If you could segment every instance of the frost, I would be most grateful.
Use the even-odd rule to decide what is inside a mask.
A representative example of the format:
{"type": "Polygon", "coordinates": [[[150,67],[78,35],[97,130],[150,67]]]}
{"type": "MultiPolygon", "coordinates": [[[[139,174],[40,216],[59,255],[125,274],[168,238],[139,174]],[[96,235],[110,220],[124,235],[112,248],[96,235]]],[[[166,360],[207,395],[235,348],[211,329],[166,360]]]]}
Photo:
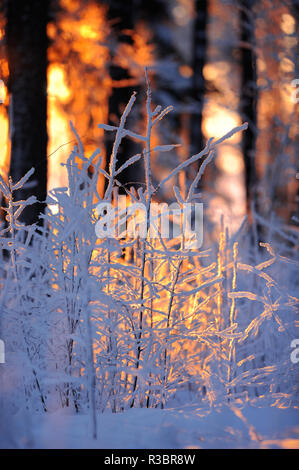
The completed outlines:
{"type": "MultiPolygon", "coordinates": [[[[132,408],[166,408],[182,394],[190,394],[192,401],[207,407],[236,403],[243,397],[244,401],[266,398],[269,404],[298,404],[297,370],[290,360],[290,341],[298,335],[298,305],[296,273],[298,266],[298,233],[275,224],[270,228],[284,239],[287,247],[266,241],[257,250],[252,246],[249,223],[245,220],[237,233],[231,238],[223,225],[218,242],[202,250],[187,250],[181,237],[168,240],[161,237],[159,219],[155,223],[159,237],[151,239],[146,226],[146,238],[97,239],[95,231],[97,220],[96,208],[99,202],[114,202],[118,186],[116,177],[128,167],[142,159],[146,178],[146,188],[127,191],[128,201],[143,203],[148,213],[154,197],[170,179],[174,180],[174,197],[181,205],[201,196],[194,191],[205,169],[214,156],[216,147],[236,133],[246,131],[247,123],[232,130],[217,140],[210,139],[205,148],[178,165],[159,184],[154,182],[151,173],[151,158],[154,151],[175,151],[176,145],[168,144],[152,147],[152,128],[173,109],[153,106],[148,76],[146,71],[147,90],[146,107],[147,124],[144,136],[124,128],[136,98],[134,93],[127,105],[118,126],[99,125],[106,131],[116,133],[108,173],[101,168],[102,161],[99,149],[88,158],[76,130],[72,127],[77,143],[67,161],[68,187],[51,190],[48,197],[48,206],[55,205],[55,212],[47,207],[41,227],[23,225],[17,220],[25,206],[35,203],[35,198],[15,202],[13,192],[29,182],[33,168],[18,182],[0,180],[0,187],[7,203],[5,207],[7,224],[0,232],[2,249],[0,305],[1,323],[1,339],[5,338],[7,362],[15,366],[0,369],[9,392],[1,391],[3,401],[15,411],[46,412],[59,410],[77,414],[88,414],[94,439],[99,434],[97,416],[105,410],[118,412],[132,408]],[[140,140],[143,146],[142,153],[128,157],[127,162],[118,168],[118,150],[124,137],[140,140]],[[203,160],[194,180],[184,192],[177,184],[177,176],[190,165],[203,160]],[[101,199],[96,188],[100,173],[109,181],[105,193],[101,199]]],[[[268,226],[267,222],[254,213],[254,220],[268,226]]]]}

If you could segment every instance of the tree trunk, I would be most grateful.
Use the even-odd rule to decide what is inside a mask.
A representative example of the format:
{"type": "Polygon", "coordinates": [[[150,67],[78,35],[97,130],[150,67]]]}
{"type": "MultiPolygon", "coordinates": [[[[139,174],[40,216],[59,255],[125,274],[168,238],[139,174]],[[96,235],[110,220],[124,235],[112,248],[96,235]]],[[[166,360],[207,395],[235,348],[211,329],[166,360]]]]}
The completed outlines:
{"type": "MultiPolygon", "coordinates": [[[[138,92],[139,86],[119,86],[122,81],[131,80],[130,70],[113,64],[113,59],[117,45],[124,43],[132,44],[132,38],[129,32],[134,30],[136,11],[137,5],[135,5],[136,0],[114,0],[108,2],[109,7],[107,18],[113,25],[113,35],[111,39],[113,43],[110,70],[110,76],[112,80],[112,88],[109,100],[109,117],[108,121],[110,125],[118,125],[120,118],[125,107],[134,91],[138,92]]],[[[124,170],[117,178],[122,186],[119,190],[120,193],[125,193],[131,186],[138,187],[140,183],[143,179],[141,162],[140,161],[124,170]]],[[[132,156],[140,151],[138,145],[126,137],[122,142],[117,158],[118,162],[118,168],[122,165],[132,156]]],[[[107,155],[106,166],[107,171],[109,167],[109,161],[113,144],[114,134],[108,132],[106,142],[106,151],[107,155]]]]}
{"type": "MultiPolygon", "coordinates": [[[[256,177],[255,162],[256,139],[257,131],[257,105],[258,95],[257,86],[256,51],[255,53],[254,15],[253,11],[255,0],[240,0],[240,17],[241,39],[241,85],[240,108],[242,119],[248,122],[248,130],[242,133],[242,147],[245,165],[245,181],[246,187],[247,209],[250,214],[251,201],[255,200],[257,179],[256,177]]],[[[257,207],[257,200],[255,202],[257,207]]]]}
{"type": "Polygon", "coordinates": [[[194,23],[193,42],[193,66],[192,97],[196,110],[192,115],[191,124],[191,138],[190,136],[191,152],[194,154],[202,150],[204,146],[204,140],[202,132],[202,114],[204,102],[205,90],[205,82],[203,74],[203,69],[206,61],[207,51],[207,30],[208,8],[208,0],[196,0],[195,5],[196,11],[196,15],[194,23]]]}
{"type": "MultiPolygon", "coordinates": [[[[299,38],[299,0],[292,0],[292,8],[291,12],[295,19],[295,34],[296,38],[299,38]]],[[[295,67],[295,79],[299,79],[299,65],[298,61],[299,51],[299,44],[297,39],[297,44],[295,48],[295,55],[294,59],[295,67]]],[[[298,183],[295,201],[295,208],[293,216],[299,218],[299,185],[298,183]]],[[[294,139],[294,148],[295,156],[299,154],[299,139],[298,134],[294,139]]],[[[295,117],[298,123],[298,103],[295,103],[295,117]]],[[[298,98],[298,93],[296,94],[297,98],[298,98]]]]}
{"type": "Polygon", "coordinates": [[[16,199],[24,199],[31,195],[35,195],[41,203],[35,204],[26,208],[19,219],[28,224],[37,222],[39,213],[44,209],[47,189],[47,48],[48,44],[46,30],[48,18],[48,0],[7,0],[7,14],[6,37],[9,68],[9,87],[11,108],[10,112],[11,140],[11,153],[10,174],[14,182],[20,179],[31,167],[35,167],[35,173],[32,177],[30,187],[16,191],[16,199]]]}

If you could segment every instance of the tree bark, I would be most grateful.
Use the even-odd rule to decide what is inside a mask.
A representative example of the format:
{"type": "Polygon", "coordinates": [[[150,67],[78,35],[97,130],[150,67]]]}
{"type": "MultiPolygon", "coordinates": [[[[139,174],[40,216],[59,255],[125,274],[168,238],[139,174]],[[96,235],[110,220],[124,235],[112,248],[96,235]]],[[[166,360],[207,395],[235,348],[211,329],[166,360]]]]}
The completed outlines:
{"type": "Polygon", "coordinates": [[[190,135],[191,151],[193,155],[204,148],[204,140],[202,130],[202,114],[204,102],[205,90],[205,82],[203,74],[203,69],[206,61],[207,51],[207,30],[208,8],[208,0],[195,0],[196,15],[194,23],[193,42],[193,70],[192,91],[191,95],[193,100],[193,104],[196,105],[196,111],[192,114],[191,125],[191,137],[190,135]]]}
{"type": "MultiPolygon", "coordinates": [[[[292,9],[291,11],[295,19],[295,35],[298,39],[299,35],[299,0],[292,0],[292,9]]],[[[297,44],[295,48],[295,55],[294,59],[295,67],[295,78],[298,79],[299,77],[299,65],[298,61],[299,51],[299,45],[297,39],[297,44]]],[[[299,185],[298,183],[296,192],[295,205],[294,216],[299,218],[299,185]]],[[[299,155],[299,139],[298,134],[294,139],[294,149],[295,155],[299,155]]],[[[295,113],[295,118],[299,119],[298,118],[298,103],[295,103],[296,108],[295,113]]]]}
{"type": "MultiPolygon", "coordinates": [[[[136,18],[136,9],[138,9],[138,0],[114,0],[108,2],[109,7],[107,15],[107,19],[113,23],[113,34],[111,38],[113,44],[110,71],[110,75],[113,84],[109,101],[109,117],[108,121],[110,125],[118,125],[121,115],[133,92],[139,90],[139,86],[118,86],[123,81],[131,79],[130,70],[113,64],[114,49],[120,44],[125,43],[132,44],[132,38],[129,32],[134,30],[136,18]]],[[[144,180],[142,173],[142,168],[140,161],[124,170],[117,178],[122,186],[119,190],[120,193],[125,193],[131,186],[138,187],[140,182],[144,180]]],[[[122,142],[118,155],[118,168],[122,165],[132,156],[140,151],[138,145],[126,137],[122,142]]],[[[106,151],[107,155],[106,164],[106,169],[108,172],[110,155],[112,150],[114,134],[108,132],[106,142],[106,151]]]]}
{"type": "Polygon", "coordinates": [[[7,0],[7,9],[6,40],[9,66],[9,84],[10,100],[11,153],[10,174],[14,182],[18,181],[31,167],[35,167],[35,173],[31,179],[32,184],[17,191],[15,195],[16,199],[24,199],[31,195],[35,195],[40,202],[26,208],[19,219],[28,224],[37,222],[39,213],[44,210],[47,188],[47,49],[48,43],[46,29],[47,25],[49,4],[48,0],[7,0]]]}
{"type": "Polygon", "coordinates": [[[248,130],[242,133],[242,145],[245,167],[245,178],[247,205],[247,210],[250,214],[251,202],[254,200],[257,207],[256,192],[257,177],[255,167],[256,136],[257,134],[257,103],[258,99],[257,80],[257,68],[256,63],[257,61],[255,49],[255,36],[254,13],[253,11],[255,0],[240,0],[240,17],[241,39],[241,84],[240,111],[242,119],[248,122],[248,130]]]}

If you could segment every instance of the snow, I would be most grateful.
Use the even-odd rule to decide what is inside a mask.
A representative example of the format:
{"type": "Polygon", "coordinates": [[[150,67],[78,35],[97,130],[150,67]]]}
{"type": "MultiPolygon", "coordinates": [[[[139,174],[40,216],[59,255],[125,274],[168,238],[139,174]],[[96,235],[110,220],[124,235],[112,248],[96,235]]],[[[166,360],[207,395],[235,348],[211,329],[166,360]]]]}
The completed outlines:
{"type": "Polygon", "coordinates": [[[202,409],[192,404],[184,407],[165,409],[131,409],[122,413],[116,413],[106,412],[97,416],[99,434],[97,440],[91,439],[91,426],[87,415],[69,415],[60,411],[49,414],[37,414],[26,417],[19,415],[15,416],[14,423],[18,425],[18,446],[26,448],[45,449],[57,448],[62,449],[92,448],[105,449],[214,449],[237,448],[299,448],[299,410],[290,408],[286,409],[268,406],[260,407],[249,405],[242,408],[231,407],[225,405],[216,409],[202,409]],[[21,432],[20,421],[24,425],[21,432]]]}

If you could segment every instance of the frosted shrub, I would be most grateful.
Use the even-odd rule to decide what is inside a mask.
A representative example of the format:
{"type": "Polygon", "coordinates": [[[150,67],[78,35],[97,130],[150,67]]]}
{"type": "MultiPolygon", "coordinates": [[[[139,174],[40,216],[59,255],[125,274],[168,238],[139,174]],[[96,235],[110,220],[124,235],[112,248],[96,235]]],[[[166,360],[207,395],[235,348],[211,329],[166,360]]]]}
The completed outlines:
{"type": "MultiPolygon", "coordinates": [[[[154,188],[151,172],[151,160],[153,153],[174,150],[174,144],[152,146],[152,130],[173,108],[153,107],[147,74],[146,133],[142,135],[126,129],[126,121],[136,100],[134,93],[125,109],[118,127],[103,125],[98,126],[115,135],[108,173],[102,169],[100,151],[86,158],[78,135],[73,127],[78,143],[67,160],[68,187],[52,189],[49,194],[42,227],[22,225],[18,220],[23,208],[36,200],[15,201],[13,192],[31,177],[33,169],[18,182],[0,180],[1,189],[6,200],[7,226],[1,230],[2,259],[0,304],[1,336],[6,342],[7,364],[1,371],[6,387],[1,392],[12,408],[46,412],[60,408],[90,414],[96,436],[96,412],[110,409],[115,412],[132,407],[164,407],[172,399],[179,399],[180,393],[188,391],[190,399],[213,405],[242,398],[255,400],[262,396],[274,402],[293,402],[296,398],[296,366],[291,363],[289,346],[296,333],[296,287],[293,276],[299,264],[295,259],[295,247],[299,237],[292,233],[291,258],[281,254],[279,248],[266,242],[257,251],[248,244],[246,219],[238,232],[231,238],[223,225],[217,243],[204,250],[186,248],[183,235],[173,239],[162,238],[158,218],[156,222],[157,237],[150,238],[148,224],[145,237],[97,238],[95,227],[98,219],[96,208],[99,202],[116,203],[119,184],[117,178],[121,171],[139,160],[143,161],[146,186],[139,189],[127,188],[127,203],[142,203],[148,214],[157,195],[170,180],[174,183],[174,197],[179,206],[199,199],[195,189],[208,163],[212,160],[217,146],[237,132],[246,131],[246,123],[234,129],[217,141],[210,139],[205,148],[177,166],[154,188]],[[118,167],[118,150],[123,138],[131,138],[141,143],[144,149],[138,155],[130,156],[122,167],[118,167]],[[190,183],[185,195],[175,184],[179,174],[198,161],[202,162],[194,181],[190,183]],[[104,175],[107,185],[103,197],[98,196],[97,186],[99,175],[104,175]],[[280,271],[286,281],[281,282],[280,271]]],[[[124,224],[129,223],[131,215],[125,212],[120,215],[124,224]]],[[[273,228],[281,234],[288,236],[281,228],[273,228]]]]}

